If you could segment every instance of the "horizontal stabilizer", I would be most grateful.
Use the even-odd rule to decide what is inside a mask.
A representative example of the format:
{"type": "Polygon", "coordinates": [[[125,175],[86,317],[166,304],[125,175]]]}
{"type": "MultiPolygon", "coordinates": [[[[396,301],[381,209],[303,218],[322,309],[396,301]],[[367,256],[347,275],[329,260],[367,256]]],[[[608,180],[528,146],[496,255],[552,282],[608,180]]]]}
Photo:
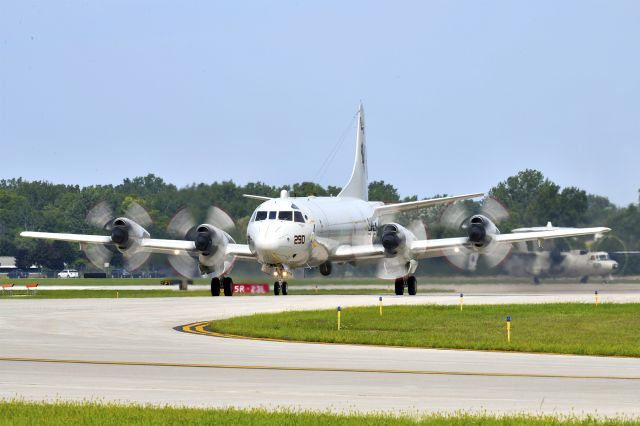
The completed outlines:
{"type": "Polygon", "coordinates": [[[256,195],[247,194],[243,194],[243,197],[251,199],[266,201],[274,199],[273,197],[269,197],[256,195]]]}
{"type": "Polygon", "coordinates": [[[438,198],[391,204],[379,206],[375,208],[375,216],[381,216],[399,213],[412,210],[431,207],[439,205],[443,205],[452,203],[456,201],[474,198],[482,197],[484,193],[475,193],[469,194],[455,196],[438,198]]]}

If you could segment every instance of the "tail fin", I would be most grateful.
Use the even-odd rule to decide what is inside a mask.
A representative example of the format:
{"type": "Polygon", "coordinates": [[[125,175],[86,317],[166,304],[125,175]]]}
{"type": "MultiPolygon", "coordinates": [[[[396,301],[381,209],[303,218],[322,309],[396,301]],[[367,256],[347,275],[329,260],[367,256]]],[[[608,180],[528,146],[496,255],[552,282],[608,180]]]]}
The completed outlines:
{"type": "Polygon", "coordinates": [[[353,197],[368,201],[368,177],[366,151],[365,134],[365,124],[363,107],[361,103],[358,112],[356,142],[355,159],[352,174],[349,181],[338,195],[338,197],[353,197]]]}

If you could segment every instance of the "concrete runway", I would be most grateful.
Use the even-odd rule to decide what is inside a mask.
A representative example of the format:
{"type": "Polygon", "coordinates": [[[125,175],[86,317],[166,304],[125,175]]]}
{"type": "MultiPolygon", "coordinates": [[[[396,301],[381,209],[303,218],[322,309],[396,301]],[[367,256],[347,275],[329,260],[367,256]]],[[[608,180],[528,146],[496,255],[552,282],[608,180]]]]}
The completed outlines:
{"type": "MultiPolygon", "coordinates": [[[[250,297],[131,299],[28,299],[0,300],[0,398],[19,397],[36,400],[74,399],[199,406],[276,407],[301,408],[341,411],[439,412],[464,410],[509,413],[586,414],[640,416],[640,359],[374,347],[270,342],[209,337],[179,332],[172,327],[188,323],[251,313],[375,304],[375,296],[256,296],[250,297]]],[[[593,293],[488,294],[467,295],[464,304],[505,303],[593,302],[593,293]]],[[[457,304],[458,294],[385,297],[385,305],[425,303],[457,304]]],[[[601,292],[601,302],[640,302],[640,291],[611,293],[601,292]]]]}

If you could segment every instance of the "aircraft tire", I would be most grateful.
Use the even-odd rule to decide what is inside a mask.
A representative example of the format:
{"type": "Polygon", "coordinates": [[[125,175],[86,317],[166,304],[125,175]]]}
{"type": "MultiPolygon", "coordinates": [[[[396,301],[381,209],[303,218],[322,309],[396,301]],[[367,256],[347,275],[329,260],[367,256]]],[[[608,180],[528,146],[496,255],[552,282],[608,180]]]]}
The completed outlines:
{"type": "Polygon", "coordinates": [[[409,295],[414,296],[417,294],[417,279],[413,275],[408,277],[407,282],[408,291],[409,295]]]}
{"type": "Polygon", "coordinates": [[[288,285],[286,281],[284,282],[283,282],[281,286],[282,294],[282,295],[286,296],[288,293],[288,285]]]}
{"type": "Polygon", "coordinates": [[[404,293],[404,279],[402,278],[397,278],[395,281],[395,294],[399,296],[402,296],[404,293]]]}
{"type": "Polygon", "coordinates": [[[216,297],[220,296],[221,289],[220,286],[220,279],[217,277],[215,277],[211,279],[211,296],[216,297]]]}
{"type": "Polygon", "coordinates": [[[331,274],[332,270],[332,266],[331,262],[327,261],[319,266],[319,270],[320,272],[323,276],[327,276],[331,274]]]}
{"type": "Polygon", "coordinates": [[[589,278],[588,276],[585,276],[580,279],[580,283],[586,284],[587,283],[589,278]]]}
{"type": "Polygon", "coordinates": [[[279,282],[275,282],[274,285],[274,295],[277,296],[280,294],[280,284],[279,282]]]}
{"type": "Polygon", "coordinates": [[[224,277],[223,280],[223,285],[224,295],[227,296],[232,296],[233,294],[233,282],[231,278],[229,277],[224,277]]]}

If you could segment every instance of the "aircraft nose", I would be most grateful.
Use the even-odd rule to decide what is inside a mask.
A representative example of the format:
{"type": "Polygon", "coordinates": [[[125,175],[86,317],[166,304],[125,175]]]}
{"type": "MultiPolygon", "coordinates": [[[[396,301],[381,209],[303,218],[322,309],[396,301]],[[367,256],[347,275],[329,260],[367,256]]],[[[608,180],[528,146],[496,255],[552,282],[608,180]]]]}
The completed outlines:
{"type": "Polygon", "coordinates": [[[261,251],[273,251],[277,250],[280,244],[277,238],[270,238],[263,236],[259,236],[254,242],[256,250],[261,251]]]}
{"type": "Polygon", "coordinates": [[[614,261],[612,264],[612,268],[613,270],[618,269],[618,262],[614,261]]]}

